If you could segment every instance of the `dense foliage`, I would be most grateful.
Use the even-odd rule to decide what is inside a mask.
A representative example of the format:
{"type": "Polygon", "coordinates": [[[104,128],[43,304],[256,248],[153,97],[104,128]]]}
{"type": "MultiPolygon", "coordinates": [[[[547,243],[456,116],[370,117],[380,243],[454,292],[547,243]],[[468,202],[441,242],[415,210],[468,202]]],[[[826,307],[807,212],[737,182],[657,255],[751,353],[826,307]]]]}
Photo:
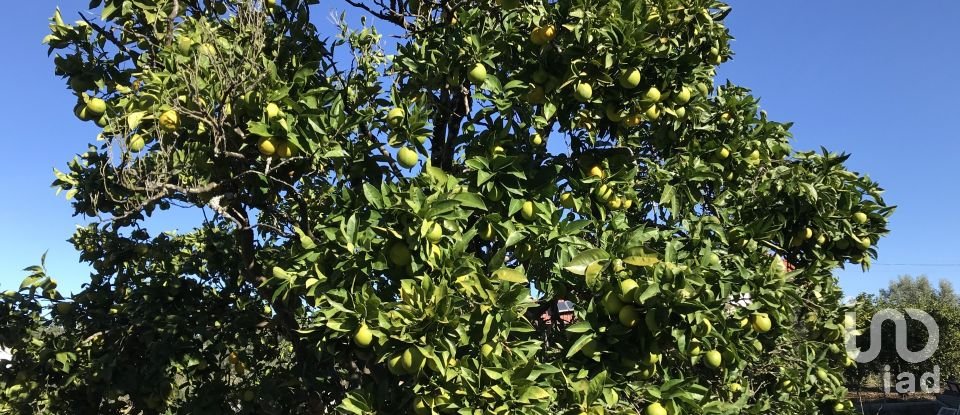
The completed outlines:
{"type": "Polygon", "coordinates": [[[65,299],[41,265],[0,303],[0,344],[13,350],[11,364],[0,368],[0,413],[346,413],[687,414],[850,413],[843,382],[843,313],[834,268],[851,264],[868,266],[891,213],[874,181],[844,168],[845,155],[792,151],[788,125],[771,120],[746,88],[714,84],[716,67],[732,56],[724,20],[730,8],[714,0],[392,0],[347,0],[351,7],[374,19],[355,29],[338,20],[338,36],[323,35],[309,14],[319,1],[91,0],[100,20],[66,23],[55,13],[48,42],[58,73],[77,96],[76,116],[103,128],[96,141],[59,173],[54,183],[93,224],[78,230],[71,240],[93,271],[82,291],[65,299]],[[203,211],[208,219],[198,228],[180,234],[150,228],[150,215],[171,208],[203,211]],[[576,322],[565,324],[556,306],[561,299],[573,302],[576,322]],[[383,48],[397,38],[395,54],[383,48]]]}

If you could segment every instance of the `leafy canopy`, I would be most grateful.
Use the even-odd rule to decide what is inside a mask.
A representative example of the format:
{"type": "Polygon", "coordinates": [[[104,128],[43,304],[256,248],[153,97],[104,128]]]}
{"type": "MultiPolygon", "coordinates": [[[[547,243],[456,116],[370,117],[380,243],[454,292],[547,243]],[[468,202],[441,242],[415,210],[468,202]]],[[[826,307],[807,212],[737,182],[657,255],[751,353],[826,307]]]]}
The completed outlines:
{"type": "Polygon", "coordinates": [[[788,124],[771,121],[746,88],[714,84],[715,68],[732,56],[724,20],[730,7],[713,0],[399,0],[347,0],[373,21],[353,29],[337,17],[338,36],[323,37],[310,14],[319,1],[92,0],[100,19],[66,23],[57,11],[47,39],[58,74],[76,94],[76,115],[103,130],[53,183],[92,224],[77,231],[71,240],[94,271],[81,291],[65,298],[41,265],[0,303],[0,344],[13,349],[13,360],[0,369],[0,413],[352,413],[683,414],[846,413],[841,294],[831,270],[850,263],[869,265],[890,213],[875,182],[844,168],[845,155],[792,151],[788,124]],[[173,208],[204,212],[203,226],[180,233],[151,229],[149,216],[173,208]],[[574,307],[572,318],[561,316],[561,304],[574,307]]]}

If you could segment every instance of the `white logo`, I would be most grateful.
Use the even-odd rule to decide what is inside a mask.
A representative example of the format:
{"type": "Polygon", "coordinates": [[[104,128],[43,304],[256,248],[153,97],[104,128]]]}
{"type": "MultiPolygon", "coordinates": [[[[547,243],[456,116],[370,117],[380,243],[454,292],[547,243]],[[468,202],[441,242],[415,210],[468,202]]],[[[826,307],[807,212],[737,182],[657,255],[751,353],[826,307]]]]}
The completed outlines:
{"type": "MultiPolygon", "coordinates": [[[[911,363],[917,363],[925,361],[931,358],[939,346],[939,327],[933,318],[926,312],[916,309],[905,309],[907,315],[923,324],[929,333],[927,343],[920,351],[912,351],[908,349],[907,323],[903,314],[893,309],[883,309],[873,316],[870,326],[870,349],[861,352],[856,346],[857,332],[851,328],[846,328],[849,335],[846,344],[848,355],[859,363],[869,363],[876,359],[880,353],[882,325],[884,321],[892,321],[895,325],[895,345],[898,355],[905,361],[911,363]]],[[[848,311],[847,316],[855,321],[856,313],[848,311]]]]}

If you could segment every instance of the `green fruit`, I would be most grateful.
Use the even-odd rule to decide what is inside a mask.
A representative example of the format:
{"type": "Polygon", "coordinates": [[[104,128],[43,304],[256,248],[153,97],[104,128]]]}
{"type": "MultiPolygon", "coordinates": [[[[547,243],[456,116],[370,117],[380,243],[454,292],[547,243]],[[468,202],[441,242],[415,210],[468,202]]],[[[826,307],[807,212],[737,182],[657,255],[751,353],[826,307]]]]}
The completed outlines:
{"type": "Polygon", "coordinates": [[[178,51],[182,54],[188,54],[192,48],[195,43],[193,39],[187,36],[179,36],[177,42],[178,51]]]}
{"type": "Polygon", "coordinates": [[[531,137],[530,141],[533,146],[539,146],[543,144],[543,140],[540,134],[536,133],[531,137]]]}
{"type": "Polygon", "coordinates": [[[704,361],[707,366],[715,369],[720,367],[722,363],[722,356],[720,352],[716,350],[707,351],[704,357],[704,361]]]}
{"type": "Polygon", "coordinates": [[[401,108],[393,108],[388,112],[386,120],[389,126],[393,128],[399,127],[402,123],[405,117],[405,111],[401,108]]]}
{"type": "Polygon", "coordinates": [[[419,154],[414,150],[408,147],[402,147],[398,152],[397,160],[401,166],[407,169],[410,169],[417,165],[419,158],[419,154]]]}
{"type": "Polygon", "coordinates": [[[648,105],[652,105],[660,102],[662,95],[660,91],[656,87],[652,87],[643,95],[642,101],[648,105]]]}
{"type": "Polygon", "coordinates": [[[871,238],[869,236],[865,235],[858,238],[859,240],[859,244],[860,248],[865,250],[870,248],[872,244],[871,238]]]}
{"type": "Polygon", "coordinates": [[[609,188],[606,184],[601,184],[603,185],[598,186],[594,192],[594,195],[598,201],[602,202],[606,202],[610,200],[613,196],[613,190],[609,188]]]}
{"type": "Polygon", "coordinates": [[[759,340],[755,339],[751,342],[752,347],[756,350],[757,353],[761,353],[763,350],[763,344],[759,340]]]}
{"type": "Polygon", "coordinates": [[[101,115],[105,113],[107,107],[106,103],[103,99],[97,98],[91,98],[86,104],[87,113],[91,115],[97,116],[101,115]]]}
{"type": "Polygon", "coordinates": [[[281,112],[280,108],[274,103],[268,103],[265,109],[266,114],[268,119],[272,120],[280,116],[281,112]]]}
{"type": "Polygon", "coordinates": [[[160,115],[158,122],[160,128],[164,131],[170,133],[175,132],[179,128],[180,124],[179,117],[177,112],[173,110],[168,110],[160,115]]]}
{"type": "Polygon", "coordinates": [[[673,101],[680,105],[684,105],[690,101],[691,97],[691,90],[685,86],[674,96],[673,101]]]}
{"type": "Polygon", "coordinates": [[[258,142],[258,149],[261,154],[266,157],[270,157],[276,154],[277,144],[275,140],[271,137],[261,137],[258,142]]]}
{"type": "Polygon", "coordinates": [[[618,319],[622,325],[626,327],[631,328],[635,327],[639,321],[640,317],[640,314],[634,306],[630,305],[624,305],[620,310],[618,314],[618,319]]]}
{"type": "Polygon", "coordinates": [[[653,402],[646,407],[644,411],[644,415],[668,415],[667,410],[663,407],[661,403],[657,402],[653,402]]]}
{"type": "Polygon", "coordinates": [[[468,73],[468,79],[473,83],[479,85],[484,83],[487,77],[487,71],[486,67],[482,64],[478,62],[468,73]]]}
{"type": "Polygon", "coordinates": [[[845,405],[841,402],[836,402],[833,407],[833,411],[836,413],[840,413],[844,411],[845,407],[845,405]]]}
{"type": "Polygon", "coordinates": [[[608,120],[615,123],[623,121],[624,117],[620,114],[620,110],[618,109],[616,105],[610,104],[605,107],[605,115],[608,120]]]}
{"type": "Polygon", "coordinates": [[[495,232],[492,225],[490,223],[486,223],[480,226],[479,235],[483,240],[488,241],[492,241],[495,237],[495,232]]]}
{"type": "Polygon", "coordinates": [[[390,373],[398,376],[405,374],[402,363],[402,354],[397,354],[387,360],[387,367],[390,373]]]}
{"type": "Polygon", "coordinates": [[[413,408],[414,414],[419,415],[428,415],[432,414],[432,410],[429,406],[424,398],[419,397],[415,399],[413,408]]]}
{"type": "Polygon", "coordinates": [[[131,152],[139,152],[143,149],[145,145],[145,141],[142,136],[138,134],[134,134],[134,135],[130,137],[127,144],[128,148],[131,152]]]}
{"type": "Polygon", "coordinates": [[[578,83],[575,89],[575,99],[580,102],[589,102],[593,95],[593,91],[591,85],[582,81],[581,83],[578,83]]]}
{"type": "Polygon", "coordinates": [[[861,212],[857,212],[853,214],[853,218],[855,222],[862,225],[867,223],[869,218],[868,217],[865,213],[861,212]]]}
{"type": "Polygon", "coordinates": [[[532,201],[526,201],[522,204],[521,213],[522,217],[526,220],[531,221],[534,217],[535,211],[535,207],[532,201]]]}
{"type": "Polygon", "coordinates": [[[559,200],[562,207],[569,209],[573,209],[575,206],[575,202],[572,193],[568,192],[560,194],[559,200]]]}
{"type": "Polygon", "coordinates": [[[613,315],[618,315],[624,306],[618,295],[612,291],[608,291],[604,296],[602,300],[602,304],[604,309],[608,314],[613,315]]]}
{"type": "Polygon", "coordinates": [[[492,152],[491,152],[494,157],[498,157],[506,155],[505,154],[505,150],[503,147],[499,146],[495,146],[492,150],[492,152]]]}
{"type": "Polygon", "coordinates": [[[443,229],[439,224],[432,222],[428,222],[426,225],[426,230],[425,235],[428,241],[434,244],[440,243],[443,235],[443,229]]]}
{"type": "Polygon", "coordinates": [[[766,313],[757,313],[752,316],[752,326],[753,330],[759,333],[765,333],[770,331],[772,327],[772,322],[769,317],[766,313]]]}
{"type": "Polygon", "coordinates": [[[626,279],[621,281],[619,287],[620,288],[619,295],[620,299],[625,303],[631,303],[635,300],[637,293],[639,289],[639,285],[636,280],[632,279],[626,279]]]}
{"type": "Polygon", "coordinates": [[[650,121],[657,121],[660,115],[660,109],[655,105],[654,105],[649,108],[648,108],[644,114],[650,121]]]}
{"type": "Polygon", "coordinates": [[[642,363],[647,366],[655,366],[661,359],[661,354],[657,353],[647,352],[644,356],[642,363]]]}
{"type": "Polygon", "coordinates": [[[395,265],[401,267],[408,265],[412,260],[409,248],[401,242],[395,242],[388,248],[388,259],[395,265]]]}
{"type": "Polygon", "coordinates": [[[294,156],[296,151],[295,147],[291,146],[287,141],[284,140],[279,142],[276,146],[276,151],[275,156],[281,158],[286,159],[290,158],[294,156]]]}
{"type": "Polygon", "coordinates": [[[726,160],[728,156],[729,158],[730,156],[730,150],[729,150],[725,147],[721,147],[720,150],[717,150],[717,158],[721,160],[726,160]]]}
{"type": "Polygon", "coordinates": [[[358,346],[362,348],[366,348],[370,346],[373,340],[373,335],[372,331],[368,328],[366,324],[362,324],[355,333],[353,339],[354,343],[358,346]]]}
{"type": "Polygon", "coordinates": [[[636,88],[639,84],[641,80],[641,72],[636,68],[632,68],[622,73],[619,79],[619,83],[623,88],[630,89],[636,88]]]}
{"type": "Polygon", "coordinates": [[[405,371],[410,374],[415,374],[421,370],[424,364],[424,357],[418,347],[411,347],[403,352],[402,359],[402,365],[405,371]]]}

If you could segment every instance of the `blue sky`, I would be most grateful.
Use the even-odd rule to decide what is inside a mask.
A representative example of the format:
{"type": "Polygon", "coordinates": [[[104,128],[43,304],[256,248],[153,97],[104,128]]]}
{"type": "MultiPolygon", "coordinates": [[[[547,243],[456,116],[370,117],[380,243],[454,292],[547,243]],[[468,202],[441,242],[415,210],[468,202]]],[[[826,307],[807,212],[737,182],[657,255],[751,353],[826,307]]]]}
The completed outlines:
{"type": "MultiPolygon", "coordinates": [[[[947,279],[960,289],[960,255],[953,245],[960,224],[952,210],[960,201],[951,178],[960,160],[960,140],[954,126],[960,115],[954,101],[960,94],[960,83],[955,81],[960,53],[955,43],[960,37],[960,28],[954,20],[960,15],[960,1],[924,0],[908,4],[888,1],[870,5],[862,2],[733,0],[734,10],[727,22],[735,37],[735,59],[721,67],[720,77],[753,89],[773,119],[795,121],[796,149],[827,148],[854,154],[848,165],[855,171],[866,172],[887,189],[886,202],[900,206],[891,223],[892,235],[880,242],[880,259],[866,275],[857,268],[838,272],[846,294],[876,291],[900,274],[927,274],[932,280],[947,279]]],[[[24,276],[20,269],[38,262],[41,254],[49,249],[48,268],[66,290],[77,289],[89,274],[66,241],[79,221],[66,201],[50,188],[53,167],[61,167],[95,137],[95,127],[78,121],[72,114],[74,99],[54,73],[40,40],[47,34],[46,20],[62,2],[65,19],[71,22],[84,2],[33,0],[6,3],[8,21],[0,27],[5,65],[0,66],[0,78],[7,81],[0,107],[6,157],[0,165],[0,192],[5,200],[0,205],[0,290],[14,288],[24,276]]],[[[199,219],[199,213],[163,215],[152,224],[165,229],[188,228],[199,219]]],[[[345,9],[340,0],[324,0],[315,12],[323,23],[329,9],[345,9]]]]}

